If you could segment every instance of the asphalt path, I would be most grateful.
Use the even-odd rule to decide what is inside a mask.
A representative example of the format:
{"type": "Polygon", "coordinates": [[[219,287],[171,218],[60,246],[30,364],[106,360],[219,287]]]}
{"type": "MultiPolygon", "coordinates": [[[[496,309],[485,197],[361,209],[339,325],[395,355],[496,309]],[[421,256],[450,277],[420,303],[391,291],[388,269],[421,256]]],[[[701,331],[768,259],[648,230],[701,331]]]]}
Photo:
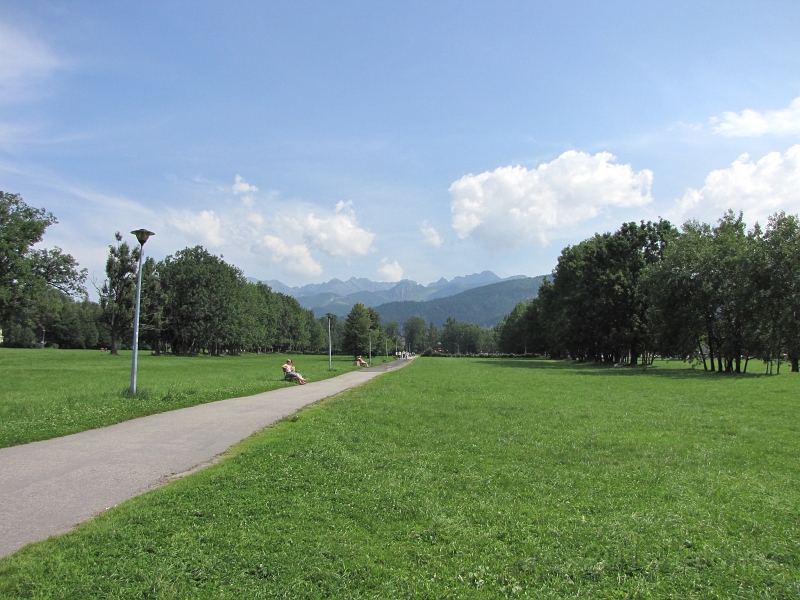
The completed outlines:
{"type": "Polygon", "coordinates": [[[387,371],[398,369],[412,361],[400,360],[347,373],[327,380],[283,388],[251,396],[214,402],[148,416],[101,428],[49,440],[0,449],[0,557],[10,554],[29,543],[64,533],[115,505],[206,466],[231,446],[307,405],[362,384],[387,371]]]}

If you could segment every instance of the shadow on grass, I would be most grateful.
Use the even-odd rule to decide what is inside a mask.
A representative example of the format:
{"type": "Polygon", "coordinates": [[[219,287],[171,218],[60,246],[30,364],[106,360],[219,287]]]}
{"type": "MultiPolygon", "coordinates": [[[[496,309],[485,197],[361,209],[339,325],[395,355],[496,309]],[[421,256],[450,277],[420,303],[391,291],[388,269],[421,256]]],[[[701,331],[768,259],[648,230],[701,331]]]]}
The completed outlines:
{"type": "Polygon", "coordinates": [[[748,379],[766,377],[764,373],[723,373],[704,371],[702,367],[693,369],[681,361],[670,361],[669,363],[644,367],[640,366],[615,368],[609,365],[596,363],[587,363],[566,360],[526,359],[482,359],[481,363],[497,367],[571,371],[583,375],[597,375],[630,377],[634,376],[655,377],[671,379],[692,379],[713,377],[718,378],[723,377],[727,378],[748,379]]]}

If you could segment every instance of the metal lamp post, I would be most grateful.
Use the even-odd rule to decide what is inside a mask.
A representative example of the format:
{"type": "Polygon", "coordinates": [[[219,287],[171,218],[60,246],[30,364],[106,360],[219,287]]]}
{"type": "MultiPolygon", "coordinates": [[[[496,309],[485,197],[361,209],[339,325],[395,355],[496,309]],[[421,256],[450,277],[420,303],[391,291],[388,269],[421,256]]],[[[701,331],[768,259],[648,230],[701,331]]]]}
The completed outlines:
{"type": "Polygon", "coordinates": [[[328,315],[328,327],[329,349],[329,371],[332,371],[332,351],[331,328],[331,322],[330,315],[328,315]]]}
{"type": "Polygon", "coordinates": [[[142,275],[143,253],[143,247],[149,237],[155,235],[154,233],[145,229],[141,229],[130,232],[135,235],[140,245],[140,252],[137,279],[136,297],[134,323],[133,336],[133,345],[132,362],[130,394],[135,396],[136,392],[137,363],[138,355],[138,341],[140,313],[141,279],[142,275]]]}
{"type": "Polygon", "coordinates": [[[369,331],[369,364],[371,367],[371,348],[372,350],[371,341],[371,328],[369,331]]]}

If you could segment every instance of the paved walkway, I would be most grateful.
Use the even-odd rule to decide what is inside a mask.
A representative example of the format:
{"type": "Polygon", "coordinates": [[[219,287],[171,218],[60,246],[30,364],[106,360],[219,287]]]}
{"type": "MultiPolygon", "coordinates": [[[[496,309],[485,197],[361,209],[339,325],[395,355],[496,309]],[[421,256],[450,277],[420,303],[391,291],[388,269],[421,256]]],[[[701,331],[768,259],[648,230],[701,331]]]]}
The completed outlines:
{"type": "Polygon", "coordinates": [[[111,426],[40,442],[0,449],[0,557],[10,554],[28,543],[66,532],[110,507],[169,482],[180,475],[204,466],[231,446],[306,405],[360,385],[386,371],[398,369],[411,361],[398,361],[347,373],[327,380],[275,390],[247,397],[225,400],[143,417],[111,426]]]}

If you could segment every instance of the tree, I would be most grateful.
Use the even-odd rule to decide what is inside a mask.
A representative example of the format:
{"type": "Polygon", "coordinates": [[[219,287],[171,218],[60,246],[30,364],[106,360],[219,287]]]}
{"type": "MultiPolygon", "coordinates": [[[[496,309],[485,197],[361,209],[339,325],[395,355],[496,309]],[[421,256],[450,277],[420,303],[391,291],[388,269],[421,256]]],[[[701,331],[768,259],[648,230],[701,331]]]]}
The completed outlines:
{"type": "MultiPolygon", "coordinates": [[[[165,258],[158,268],[166,300],[164,309],[165,333],[174,353],[191,354],[202,352],[219,355],[224,351],[235,354],[253,346],[263,337],[264,329],[257,316],[258,307],[263,305],[252,291],[240,270],[200,246],[179,251],[165,258]]],[[[292,342],[302,345],[308,343],[307,317],[295,300],[293,311],[283,311],[285,303],[277,302],[275,309],[279,325],[284,329],[277,334],[284,335],[292,342]]],[[[279,294],[277,299],[286,298],[279,294]]]]}
{"type": "Polygon", "coordinates": [[[373,325],[373,321],[369,312],[363,303],[356,303],[347,316],[344,323],[342,346],[343,350],[353,355],[353,357],[362,356],[368,353],[370,331],[373,325]]]}
{"type": "Polygon", "coordinates": [[[786,349],[791,366],[791,372],[798,372],[800,355],[800,220],[797,215],[787,215],[783,212],[770,216],[764,236],[765,260],[765,273],[764,293],[760,303],[759,319],[768,349],[765,359],[770,361],[774,358],[779,358],[782,350],[786,349]]]}
{"type": "Polygon", "coordinates": [[[108,326],[111,339],[110,353],[117,356],[121,337],[131,329],[134,313],[137,265],[139,257],[139,248],[131,249],[127,242],[123,242],[121,233],[116,231],[115,236],[117,244],[109,246],[109,254],[106,265],[106,274],[107,278],[99,290],[101,313],[101,320],[108,326]]]}
{"type": "Polygon", "coordinates": [[[668,221],[660,220],[658,222],[624,223],[618,231],[595,236],[576,245],[565,248],[559,257],[551,289],[540,290],[540,297],[548,297],[541,305],[542,310],[538,322],[558,325],[557,340],[561,348],[557,351],[581,360],[605,361],[614,363],[630,360],[631,364],[637,364],[639,356],[648,354],[649,334],[647,327],[647,296],[642,277],[646,267],[661,260],[664,249],[676,233],[668,221]]]}
{"type": "Polygon", "coordinates": [[[440,332],[438,328],[432,320],[429,324],[426,343],[428,348],[432,351],[436,351],[439,347],[440,343],[440,332]]]}
{"type": "Polygon", "coordinates": [[[426,342],[426,336],[428,328],[425,320],[420,317],[412,316],[403,324],[403,331],[409,351],[414,352],[420,352],[424,351],[426,342]]]}
{"type": "Polygon", "coordinates": [[[368,306],[367,310],[370,316],[371,325],[370,326],[370,336],[372,356],[382,354],[385,347],[384,341],[385,337],[384,329],[381,322],[381,315],[373,308],[368,306]]]}
{"type": "Polygon", "coordinates": [[[61,248],[34,250],[33,245],[41,241],[46,228],[58,221],[51,213],[28,206],[18,194],[11,194],[0,191],[0,321],[6,321],[14,311],[33,301],[48,287],[58,290],[70,296],[85,296],[86,269],[78,270],[78,264],[72,256],[63,253],[61,248]]]}

